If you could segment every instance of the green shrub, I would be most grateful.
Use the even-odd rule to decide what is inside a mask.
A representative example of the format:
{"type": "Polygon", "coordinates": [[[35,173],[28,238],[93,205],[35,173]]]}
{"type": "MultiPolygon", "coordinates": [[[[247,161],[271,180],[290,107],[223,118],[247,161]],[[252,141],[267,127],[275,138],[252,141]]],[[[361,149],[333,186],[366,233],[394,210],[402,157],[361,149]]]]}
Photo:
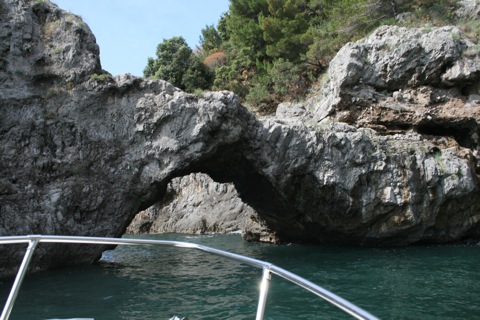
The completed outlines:
{"type": "Polygon", "coordinates": [[[210,87],[213,82],[214,75],[192,51],[183,37],[173,37],[173,38],[165,40],[157,46],[156,59],[152,58],[148,58],[147,66],[144,70],[144,76],[167,81],[180,88],[189,92],[193,92],[196,88],[205,89],[210,87]]]}
{"type": "Polygon", "coordinates": [[[477,44],[480,43],[480,20],[474,19],[476,20],[463,20],[458,23],[459,28],[463,31],[463,35],[468,38],[472,41],[477,44]]]}
{"type": "Polygon", "coordinates": [[[107,72],[99,74],[95,73],[91,75],[91,79],[98,82],[102,83],[109,82],[113,80],[113,76],[109,73],[107,72]]]}
{"type": "Polygon", "coordinates": [[[198,89],[193,90],[193,92],[192,93],[198,97],[200,97],[200,98],[204,96],[204,93],[205,91],[201,89],[196,88],[198,89]]]}
{"type": "Polygon", "coordinates": [[[267,105],[271,98],[270,96],[270,92],[268,88],[265,84],[260,83],[256,83],[249,91],[245,98],[247,103],[250,105],[255,108],[260,107],[264,109],[266,108],[266,103],[267,105]]]}

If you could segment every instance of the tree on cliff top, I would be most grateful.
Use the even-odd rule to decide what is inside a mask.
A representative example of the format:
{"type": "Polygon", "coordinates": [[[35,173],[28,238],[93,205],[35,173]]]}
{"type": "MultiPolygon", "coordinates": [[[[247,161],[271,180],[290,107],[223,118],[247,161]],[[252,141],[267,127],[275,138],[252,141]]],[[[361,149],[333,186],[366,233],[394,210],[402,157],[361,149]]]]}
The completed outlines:
{"type": "Polygon", "coordinates": [[[203,89],[213,84],[213,90],[233,90],[253,109],[262,113],[273,113],[277,104],[285,100],[301,98],[321,73],[326,70],[330,61],[345,43],[362,38],[382,24],[399,24],[395,19],[398,14],[408,12],[413,24],[407,26],[438,25],[451,22],[457,0],[230,0],[229,12],[222,15],[216,28],[212,25],[202,29],[200,40],[201,47],[194,56],[182,38],[174,38],[164,41],[157,49],[157,59],[149,59],[145,75],[168,80],[183,89],[190,90],[194,87],[203,89]],[[207,74],[199,61],[208,65],[207,74]],[[191,57],[196,56],[198,61],[191,57]]]}
{"type": "Polygon", "coordinates": [[[449,21],[457,0],[230,0],[230,10],[219,25],[228,37],[222,41],[229,63],[216,70],[215,87],[219,89],[228,89],[236,92],[258,111],[258,106],[267,113],[274,111],[277,104],[286,99],[297,99],[307,92],[311,84],[328,66],[329,62],[344,44],[364,37],[382,24],[398,24],[395,18],[398,14],[407,12],[421,23],[441,24],[449,21]],[[270,104],[270,108],[263,107],[270,104]]]}
{"type": "Polygon", "coordinates": [[[173,38],[165,40],[157,46],[157,52],[156,50],[157,59],[148,58],[147,66],[144,70],[144,76],[152,78],[165,80],[185,91],[192,92],[196,89],[205,89],[209,88],[213,80],[213,73],[195,56],[183,37],[173,37],[173,38]]]}
{"type": "Polygon", "coordinates": [[[222,45],[222,39],[220,34],[218,30],[212,25],[208,26],[208,25],[203,29],[201,31],[201,35],[199,39],[201,48],[207,52],[215,51],[219,49],[222,45]]]}

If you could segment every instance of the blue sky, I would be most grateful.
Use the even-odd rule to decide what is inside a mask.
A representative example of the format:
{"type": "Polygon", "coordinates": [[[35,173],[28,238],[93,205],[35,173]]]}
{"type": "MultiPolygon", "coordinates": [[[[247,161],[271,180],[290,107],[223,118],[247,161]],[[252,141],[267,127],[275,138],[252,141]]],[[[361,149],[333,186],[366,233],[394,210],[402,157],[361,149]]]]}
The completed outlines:
{"type": "Polygon", "coordinates": [[[222,13],[228,11],[229,0],[53,0],[60,8],[68,10],[82,17],[83,21],[87,23],[95,35],[100,48],[102,68],[115,75],[128,72],[138,76],[142,76],[148,57],[155,57],[156,46],[164,40],[176,36],[183,36],[192,49],[198,44],[201,31],[206,25],[217,25],[222,13]]]}

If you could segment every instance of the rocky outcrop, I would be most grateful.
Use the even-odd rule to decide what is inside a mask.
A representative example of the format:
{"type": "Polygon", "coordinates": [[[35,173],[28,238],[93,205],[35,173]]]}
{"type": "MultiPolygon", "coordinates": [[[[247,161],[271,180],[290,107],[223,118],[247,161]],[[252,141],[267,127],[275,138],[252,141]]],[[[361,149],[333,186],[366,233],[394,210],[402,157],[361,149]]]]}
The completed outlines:
{"type": "MultiPolygon", "coordinates": [[[[81,20],[46,1],[4,0],[1,6],[0,98],[0,235],[12,235],[37,233],[120,237],[137,213],[153,205],[166,196],[169,184],[173,179],[197,172],[207,173],[217,183],[233,183],[243,201],[257,211],[260,222],[272,233],[272,239],[347,244],[405,244],[427,242],[442,243],[480,237],[480,196],[475,168],[476,154],[455,139],[439,137],[432,139],[421,132],[383,135],[372,129],[355,127],[368,106],[358,102],[352,109],[345,93],[357,89],[348,77],[331,73],[331,82],[338,83],[332,106],[319,107],[316,114],[320,122],[308,117],[307,109],[298,105],[294,109],[280,108],[278,117],[257,119],[242,106],[235,95],[229,92],[206,93],[201,97],[185,93],[165,82],[147,80],[127,75],[112,77],[102,72],[94,36],[81,20]],[[340,113],[359,109],[343,120],[340,113]],[[330,118],[319,117],[323,109],[330,118]],[[336,121],[351,119],[350,124],[336,121]]],[[[35,268],[40,269],[73,263],[85,263],[95,260],[105,248],[75,246],[41,246],[33,264],[35,268]]],[[[416,78],[437,89],[449,90],[432,85],[444,83],[446,71],[454,68],[456,54],[453,47],[446,68],[428,68],[416,78]]],[[[0,254],[1,273],[6,275],[19,260],[19,253],[14,249],[1,247],[0,254]]],[[[395,74],[395,79],[381,80],[380,76],[364,76],[353,73],[352,77],[371,79],[365,84],[377,92],[376,83],[391,83],[390,92],[405,77],[395,74]]],[[[474,97],[474,87],[466,85],[475,79],[476,71],[464,81],[453,74],[448,80],[474,97]]],[[[393,32],[382,28],[374,37],[393,32]]],[[[409,69],[411,78],[417,74],[416,68],[409,69]]],[[[250,234],[251,239],[265,236],[250,234]]],[[[371,66],[365,70],[380,71],[371,66]]]]}
{"type": "Polygon", "coordinates": [[[462,36],[462,32],[457,27],[448,27],[428,29],[411,29],[386,26],[380,28],[366,39],[345,45],[332,61],[328,71],[329,79],[322,89],[320,102],[315,107],[316,120],[342,121],[358,127],[368,127],[387,134],[404,132],[411,130],[425,135],[451,137],[462,146],[471,149],[477,154],[479,150],[478,131],[478,124],[480,117],[480,100],[478,82],[480,75],[480,60],[478,46],[462,36]]]}
{"type": "Polygon", "coordinates": [[[479,18],[480,16],[480,3],[476,0],[460,0],[458,4],[458,8],[456,12],[457,19],[471,20],[475,20],[479,18]]]}
{"type": "Polygon", "coordinates": [[[242,201],[233,183],[218,183],[214,181],[207,175],[199,173],[193,173],[187,176],[175,178],[168,184],[164,197],[151,207],[137,214],[125,232],[132,234],[153,233],[185,233],[192,234],[241,232],[248,239],[252,236],[259,241],[274,242],[278,239],[272,238],[272,231],[267,229],[262,223],[255,210],[242,201]]]}

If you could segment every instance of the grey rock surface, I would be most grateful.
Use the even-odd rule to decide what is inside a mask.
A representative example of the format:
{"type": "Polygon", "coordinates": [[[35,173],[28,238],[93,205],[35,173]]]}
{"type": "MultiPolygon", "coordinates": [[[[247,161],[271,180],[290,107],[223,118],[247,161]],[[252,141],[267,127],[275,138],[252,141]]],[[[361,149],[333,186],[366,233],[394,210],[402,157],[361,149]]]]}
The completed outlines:
{"type": "Polygon", "coordinates": [[[457,10],[456,14],[458,18],[467,20],[470,19],[478,19],[480,16],[480,2],[477,0],[460,0],[459,3],[459,7],[457,10]]]}
{"type": "Polygon", "coordinates": [[[193,173],[187,176],[175,178],[168,184],[165,195],[160,201],[149,208],[137,214],[125,232],[132,234],[159,233],[182,233],[193,234],[216,233],[229,233],[236,232],[241,233],[247,238],[251,235],[255,235],[255,240],[259,241],[274,242],[272,238],[272,231],[267,229],[262,223],[255,210],[242,201],[233,183],[218,183],[212,180],[208,175],[200,173],[193,173]]]}
{"type": "MultiPolygon", "coordinates": [[[[331,114],[348,108],[353,105],[362,106],[370,105],[380,99],[387,94],[406,88],[416,88],[429,85],[440,86],[443,75],[446,81],[469,76],[463,74],[461,68],[453,66],[455,71],[450,70],[455,63],[463,61],[462,54],[468,46],[473,46],[473,43],[460,39],[460,30],[455,27],[448,27],[428,29],[412,29],[393,26],[385,26],[378,29],[366,39],[353,43],[349,43],[340,50],[330,64],[328,72],[330,80],[322,90],[325,98],[317,107],[316,112],[319,120],[331,114]]],[[[478,66],[473,64],[467,69],[467,73],[474,73],[478,66]]]]}
{"type": "Polygon", "coordinates": [[[478,135],[480,118],[479,89],[478,83],[480,78],[480,57],[477,45],[464,37],[461,30],[455,27],[409,29],[399,27],[385,26],[378,29],[370,36],[357,42],[348,44],[341,49],[332,61],[328,71],[329,79],[318,95],[314,113],[316,121],[341,121],[359,127],[371,128],[383,134],[391,134],[415,131],[427,136],[451,136],[461,146],[471,149],[475,154],[479,153],[478,135]]]}
{"type": "MultiPolygon", "coordinates": [[[[0,111],[0,235],[36,234],[58,234],[120,237],[137,213],[150,207],[166,196],[169,182],[198,171],[205,173],[218,183],[233,183],[242,200],[257,212],[260,223],[271,235],[248,233],[248,239],[280,241],[301,241],[346,244],[404,244],[428,242],[440,243],[479,238],[480,207],[475,148],[466,148],[450,137],[437,136],[433,138],[415,132],[381,135],[376,131],[326,119],[317,123],[299,106],[295,107],[295,120],[286,117],[257,119],[229,92],[206,93],[201,97],[182,92],[167,82],[146,80],[128,75],[110,77],[101,70],[98,47],[88,27],[76,17],[47,2],[20,0],[0,1],[0,65],[0,111]]],[[[74,263],[87,263],[99,258],[104,246],[41,246],[33,262],[33,269],[44,269],[74,263]]],[[[0,247],[0,274],[9,274],[21,258],[17,248],[0,247]]],[[[442,83],[443,68],[426,67],[418,78],[431,83],[442,83]]],[[[367,86],[382,82],[394,89],[401,78],[383,80],[377,75],[369,75],[367,86]]],[[[342,90],[356,85],[340,73],[335,78],[342,90]]],[[[340,91],[335,111],[349,107],[340,91]]],[[[457,48],[447,41],[452,67],[457,48]]],[[[458,120],[455,114],[443,117],[454,124],[458,120]]],[[[355,73],[358,68],[353,66],[353,77],[364,77],[355,73]]],[[[392,110],[403,110],[404,106],[394,106],[392,110]]],[[[376,36],[390,31],[381,29],[376,36]]]]}

